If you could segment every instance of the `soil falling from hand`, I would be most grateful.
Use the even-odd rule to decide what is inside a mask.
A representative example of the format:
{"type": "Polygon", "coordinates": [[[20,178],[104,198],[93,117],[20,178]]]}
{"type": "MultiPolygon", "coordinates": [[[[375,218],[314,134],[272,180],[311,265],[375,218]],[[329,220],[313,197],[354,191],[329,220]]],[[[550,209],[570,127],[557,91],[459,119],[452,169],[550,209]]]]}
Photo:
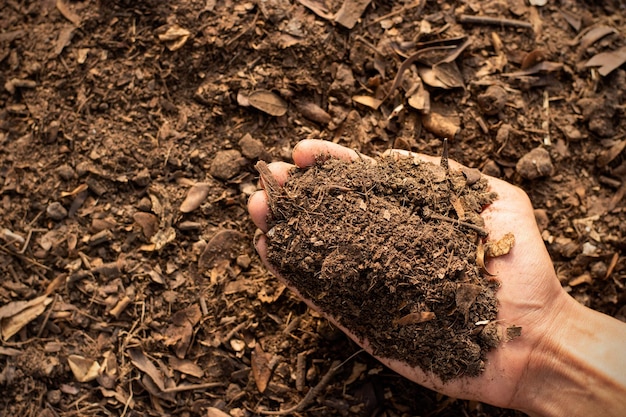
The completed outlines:
{"type": "Polygon", "coordinates": [[[359,338],[368,340],[375,356],[401,360],[437,375],[444,381],[463,376],[477,376],[483,371],[486,352],[497,343],[492,332],[482,332],[484,324],[496,320],[497,304],[495,294],[498,284],[484,276],[476,259],[478,246],[485,233],[479,212],[497,197],[488,191],[486,179],[468,172],[454,171],[412,158],[382,157],[373,164],[367,161],[347,162],[335,159],[320,160],[315,166],[304,170],[296,169],[283,188],[273,189],[269,198],[273,203],[268,236],[268,258],[284,278],[305,297],[359,338]]]}

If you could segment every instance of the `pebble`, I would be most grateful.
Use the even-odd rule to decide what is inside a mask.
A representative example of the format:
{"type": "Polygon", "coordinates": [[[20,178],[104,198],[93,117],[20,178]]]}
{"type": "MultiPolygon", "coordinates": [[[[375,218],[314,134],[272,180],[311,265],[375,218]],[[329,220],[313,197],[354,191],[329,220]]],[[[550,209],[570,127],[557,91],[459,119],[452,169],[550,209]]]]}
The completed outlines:
{"type": "Polygon", "coordinates": [[[151,176],[149,171],[146,167],[140,171],[134,176],[133,175],[132,181],[136,184],[141,187],[145,187],[149,185],[151,180],[151,176]]]}
{"type": "Polygon", "coordinates": [[[57,172],[61,179],[68,181],[72,179],[76,176],[76,173],[72,167],[66,164],[65,164],[63,165],[62,165],[57,168],[57,172]]]}
{"type": "Polygon", "coordinates": [[[58,221],[62,220],[67,217],[68,211],[64,208],[62,204],[58,202],[51,202],[46,209],[46,213],[49,218],[53,220],[58,221]]]}
{"type": "Polygon", "coordinates": [[[540,147],[534,149],[519,159],[516,165],[516,171],[525,179],[533,180],[538,178],[552,175],[554,171],[554,167],[551,160],[549,152],[545,149],[540,147]]]}
{"type": "Polygon", "coordinates": [[[496,115],[503,110],[506,104],[507,100],[507,94],[506,90],[502,87],[498,85],[490,85],[485,92],[477,97],[477,101],[483,113],[490,116],[496,115]]]}
{"type": "Polygon", "coordinates": [[[498,178],[501,177],[502,173],[500,168],[496,162],[492,160],[488,160],[488,161],[484,166],[482,170],[483,174],[498,178]]]}
{"type": "Polygon", "coordinates": [[[138,203],[137,205],[137,209],[141,211],[148,212],[152,210],[152,204],[151,200],[147,197],[143,197],[138,203]]]}
{"type": "Polygon", "coordinates": [[[193,211],[197,209],[202,204],[209,194],[210,190],[209,184],[205,183],[195,183],[189,190],[185,199],[180,207],[180,211],[184,213],[188,213],[193,211]]]}
{"type": "Polygon", "coordinates": [[[217,152],[209,168],[209,172],[213,177],[224,180],[227,180],[237,175],[240,171],[245,160],[242,155],[238,150],[225,150],[217,152]]]}
{"type": "Polygon", "coordinates": [[[267,159],[267,153],[263,144],[260,140],[255,139],[248,133],[242,137],[238,143],[241,149],[242,155],[249,159],[267,159]]]}

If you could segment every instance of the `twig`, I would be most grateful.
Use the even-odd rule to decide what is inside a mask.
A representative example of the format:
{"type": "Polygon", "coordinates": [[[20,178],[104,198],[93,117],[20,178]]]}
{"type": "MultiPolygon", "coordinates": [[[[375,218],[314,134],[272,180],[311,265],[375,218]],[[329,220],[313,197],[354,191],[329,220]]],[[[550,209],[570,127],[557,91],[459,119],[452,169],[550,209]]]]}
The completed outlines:
{"type": "Polygon", "coordinates": [[[515,27],[519,28],[532,29],[531,23],[519,20],[483,16],[467,15],[464,14],[459,16],[458,21],[460,23],[476,24],[480,24],[502,26],[515,27]]]}
{"type": "Polygon", "coordinates": [[[429,213],[426,217],[430,218],[455,224],[471,229],[477,232],[482,236],[487,236],[488,232],[484,229],[476,225],[452,218],[435,213],[429,213]]]}
{"type": "Polygon", "coordinates": [[[44,329],[48,322],[52,312],[58,299],[58,295],[55,294],[55,295],[46,315],[45,316],[43,321],[37,333],[36,338],[40,338],[42,334],[44,329]]]}
{"type": "Polygon", "coordinates": [[[333,362],[330,368],[318,383],[318,384],[311,388],[299,403],[288,409],[277,411],[270,411],[262,410],[258,411],[259,414],[268,415],[286,415],[301,411],[310,405],[310,404],[328,384],[336,372],[340,367],[341,364],[339,360],[333,362]]]}
{"type": "Polygon", "coordinates": [[[376,19],[371,22],[367,23],[364,27],[368,27],[376,24],[382,22],[382,21],[400,14],[417,7],[423,7],[427,1],[417,0],[416,2],[407,6],[401,8],[395,11],[391,12],[376,19]]]}
{"type": "Polygon", "coordinates": [[[194,390],[198,390],[219,387],[224,386],[224,382],[208,382],[210,383],[195,384],[183,385],[175,387],[165,389],[159,392],[166,393],[174,393],[187,391],[194,390]]]}
{"type": "Polygon", "coordinates": [[[447,172],[449,169],[449,165],[448,160],[449,154],[448,143],[448,139],[444,137],[443,142],[443,149],[442,156],[440,162],[440,166],[446,170],[447,172]]]}

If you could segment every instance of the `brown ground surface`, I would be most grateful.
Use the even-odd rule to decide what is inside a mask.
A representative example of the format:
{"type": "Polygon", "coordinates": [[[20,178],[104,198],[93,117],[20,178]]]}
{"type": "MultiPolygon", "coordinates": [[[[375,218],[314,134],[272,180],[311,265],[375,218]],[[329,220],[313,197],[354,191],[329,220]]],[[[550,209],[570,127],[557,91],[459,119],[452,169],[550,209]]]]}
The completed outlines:
{"type": "Polygon", "coordinates": [[[318,2],[300,0],[133,2],[6,1],[0,7],[0,320],[0,414],[31,416],[112,415],[207,415],[207,407],[219,407],[234,417],[252,415],[259,406],[275,409],[296,405],[336,361],[347,361],[301,415],[434,415],[513,416],[514,412],[444,397],[408,382],[378,364],[281,287],[262,266],[250,243],[255,233],[244,204],[256,185],[255,160],[287,160],[296,141],[311,137],[335,141],[371,155],[395,146],[439,155],[442,135],[449,136],[452,158],[522,186],[530,195],[562,284],[579,302],[624,320],[626,263],[623,256],[626,228],[623,197],[626,192],[626,70],[617,68],[624,58],[626,15],[622,1],[551,0],[544,7],[530,7],[522,0],[427,2],[371,2],[357,18],[337,0],[318,2]],[[492,16],[530,23],[517,28],[465,22],[463,15],[492,16]],[[408,58],[417,66],[400,67],[408,58]]]}

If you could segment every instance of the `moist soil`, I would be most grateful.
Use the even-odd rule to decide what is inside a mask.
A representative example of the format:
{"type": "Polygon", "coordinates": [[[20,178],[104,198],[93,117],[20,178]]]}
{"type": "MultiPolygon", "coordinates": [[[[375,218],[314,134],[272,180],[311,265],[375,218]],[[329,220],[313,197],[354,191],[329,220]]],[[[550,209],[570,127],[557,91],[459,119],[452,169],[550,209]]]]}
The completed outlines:
{"type": "MultiPolygon", "coordinates": [[[[625,321],[626,317],[626,218],[624,198],[626,191],[626,71],[622,63],[626,21],[623,1],[552,0],[538,7],[521,0],[382,1],[228,0],[131,1],[5,0],[0,3],[0,393],[0,415],[41,416],[215,416],[216,408],[233,417],[257,416],[259,409],[286,410],[308,399],[296,412],[308,416],[518,416],[522,413],[442,396],[408,381],[387,369],[286,289],[266,269],[252,247],[255,228],[246,212],[247,197],[257,189],[258,175],[254,168],[257,160],[291,162],[291,149],[303,138],[333,141],[372,157],[394,147],[435,155],[441,154],[443,137],[449,139],[451,159],[519,186],[529,194],[543,238],[564,289],[580,303],[625,321]],[[495,17],[497,25],[470,19],[466,16],[495,17]],[[330,378],[323,379],[335,361],[342,364],[330,378]]],[[[388,309],[401,319],[405,311],[397,304],[388,309]]]]}
{"type": "Polygon", "coordinates": [[[268,259],[291,286],[360,339],[368,341],[375,355],[400,360],[434,373],[445,381],[459,376],[476,376],[483,370],[486,350],[498,344],[491,333],[481,331],[486,324],[496,319],[497,305],[495,294],[497,284],[483,275],[477,262],[477,245],[483,237],[470,226],[482,227],[480,211],[496,197],[487,191],[487,180],[414,159],[385,157],[373,164],[365,160],[352,163],[332,159],[305,170],[295,170],[283,188],[268,197],[272,208],[268,238],[268,259]]]}

